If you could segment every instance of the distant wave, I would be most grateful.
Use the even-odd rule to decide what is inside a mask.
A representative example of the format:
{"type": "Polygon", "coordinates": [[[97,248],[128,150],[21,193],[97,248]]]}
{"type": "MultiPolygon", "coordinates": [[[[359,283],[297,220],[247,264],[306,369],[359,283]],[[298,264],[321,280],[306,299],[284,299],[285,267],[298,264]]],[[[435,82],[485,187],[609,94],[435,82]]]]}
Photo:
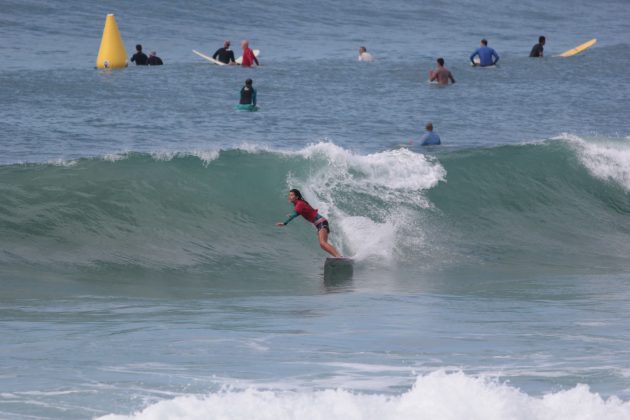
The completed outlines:
{"type": "Polygon", "coordinates": [[[590,391],[588,386],[580,385],[568,390],[549,393],[539,397],[530,396],[516,388],[492,380],[468,376],[462,373],[447,373],[439,371],[418,378],[410,390],[399,395],[364,394],[338,389],[304,392],[271,391],[254,389],[236,390],[227,390],[203,396],[195,395],[183,396],[150,405],[141,411],[130,415],[108,415],[100,418],[106,420],[168,418],[173,419],[205,419],[209,418],[275,420],[296,419],[376,419],[409,420],[424,419],[483,420],[504,419],[525,420],[630,419],[630,402],[625,402],[616,397],[605,399],[598,394],[590,391]]]}

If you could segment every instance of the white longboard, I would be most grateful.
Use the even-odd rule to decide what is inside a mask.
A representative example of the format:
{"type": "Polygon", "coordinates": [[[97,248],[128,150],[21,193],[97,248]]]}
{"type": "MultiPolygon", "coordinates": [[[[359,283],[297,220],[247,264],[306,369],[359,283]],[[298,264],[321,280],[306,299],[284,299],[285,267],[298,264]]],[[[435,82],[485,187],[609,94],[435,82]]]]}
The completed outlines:
{"type": "MultiPolygon", "coordinates": [[[[235,62],[240,65],[242,64],[243,57],[242,56],[238,56],[240,57],[236,58],[235,62]]],[[[254,49],[253,52],[256,58],[258,58],[259,54],[260,54],[260,50],[256,49],[254,49]]]]}
{"type": "Polygon", "coordinates": [[[193,53],[199,56],[212,63],[218,65],[223,66],[226,64],[213,58],[198,51],[194,50],[192,50],[193,53]]]}
{"type": "Polygon", "coordinates": [[[485,66],[480,66],[480,58],[477,56],[473,58],[474,63],[475,64],[471,63],[471,66],[482,68],[496,68],[497,66],[496,64],[485,66]]]}

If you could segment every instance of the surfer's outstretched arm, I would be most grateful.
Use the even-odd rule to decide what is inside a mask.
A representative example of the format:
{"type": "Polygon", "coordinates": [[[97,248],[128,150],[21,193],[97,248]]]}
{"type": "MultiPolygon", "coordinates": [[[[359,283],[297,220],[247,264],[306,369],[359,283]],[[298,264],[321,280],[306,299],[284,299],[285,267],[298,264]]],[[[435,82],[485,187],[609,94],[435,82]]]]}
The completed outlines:
{"type": "Polygon", "coordinates": [[[293,213],[289,215],[288,219],[283,222],[279,222],[275,224],[278,226],[285,226],[295,218],[299,216],[299,213],[298,213],[294,211],[293,213]]]}

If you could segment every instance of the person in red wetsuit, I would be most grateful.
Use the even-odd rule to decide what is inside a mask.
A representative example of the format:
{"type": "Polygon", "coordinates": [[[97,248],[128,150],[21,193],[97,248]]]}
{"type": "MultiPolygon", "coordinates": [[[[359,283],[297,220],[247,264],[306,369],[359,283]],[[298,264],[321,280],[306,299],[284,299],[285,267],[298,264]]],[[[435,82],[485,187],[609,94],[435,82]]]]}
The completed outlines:
{"type": "Polygon", "coordinates": [[[299,190],[295,189],[291,189],[288,196],[289,201],[294,205],[294,211],[285,222],[278,222],[277,225],[281,227],[285,226],[296,217],[300,215],[304,217],[308,221],[314,224],[318,232],[320,247],[334,257],[341,257],[341,255],[334,246],[328,243],[328,235],[330,231],[329,225],[327,219],[319,214],[317,210],[312,207],[302,196],[299,190]]]}
{"type": "Polygon", "coordinates": [[[258,67],[259,63],[252,49],[249,48],[249,44],[247,40],[243,40],[241,43],[241,46],[243,50],[243,57],[241,65],[244,67],[250,67],[253,65],[254,61],[258,67]]]}

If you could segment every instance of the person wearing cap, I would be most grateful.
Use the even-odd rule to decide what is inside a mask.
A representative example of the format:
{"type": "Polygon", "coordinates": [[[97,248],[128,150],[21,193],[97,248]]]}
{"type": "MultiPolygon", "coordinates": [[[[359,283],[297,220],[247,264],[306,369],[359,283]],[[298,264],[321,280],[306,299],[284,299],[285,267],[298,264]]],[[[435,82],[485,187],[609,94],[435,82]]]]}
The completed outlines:
{"type": "Polygon", "coordinates": [[[230,50],[230,41],[225,39],[223,47],[218,49],[213,55],[212,58],[221,62],[225,64],[236,64],[234,54],[232,50],[230,50]]]}
{"type": "Polygon", "coordinates": [[[163,62],[160,57],[157,56],[155,51],[152,51],[149,56],[148,61],[148,65],[163,65],[163,62]]]}
{"type": "Polygon", "coordinates": [[[142,51],[142,45],[137,43],[136,48],[136,53],[131,57],[130,61],[136,63],[136,65],[148,65],[148,57],[142,51]]]}

